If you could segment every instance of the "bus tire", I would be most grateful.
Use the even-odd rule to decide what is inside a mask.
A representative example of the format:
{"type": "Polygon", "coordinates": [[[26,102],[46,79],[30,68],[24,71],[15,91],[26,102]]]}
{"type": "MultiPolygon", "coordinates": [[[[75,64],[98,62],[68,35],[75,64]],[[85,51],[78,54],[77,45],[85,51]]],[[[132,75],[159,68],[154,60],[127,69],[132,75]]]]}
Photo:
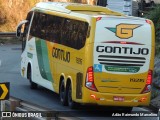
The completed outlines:
{"type": "Polygon", "coordinates": [[[60,84],[59,92],[60,100],[61,104],[64,106],[68,105],[67,104],[67,100],[65,86],[64,79],[63,79],[60,84]]]}
{"type": "Polygon", "coordinates": [[[67,97],[68,101],[67,99],[68,103],[68,106],[72,109],[76,109],[78,105],[77,103],[72,100],[72,87],[70,82],[68,86],[67,84],[67,97]]]}
{"type": "Polygon", "coordinates": [[[32,72],[30,66],[28,69],[28,75],[27,73],[28,77],[28,78],[30,82],[30,88],[33,89],[37,89],[38,85],[36,83],[32,82],[32,72]]]}

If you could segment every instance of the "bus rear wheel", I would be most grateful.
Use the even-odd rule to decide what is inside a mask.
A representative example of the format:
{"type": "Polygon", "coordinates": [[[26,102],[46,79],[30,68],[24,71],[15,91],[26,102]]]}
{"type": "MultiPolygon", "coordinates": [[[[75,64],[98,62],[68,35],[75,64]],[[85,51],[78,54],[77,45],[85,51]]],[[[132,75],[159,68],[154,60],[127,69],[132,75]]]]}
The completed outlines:
{"type": "Polygon", "coordinates": [[[69,107],[72,109],[76,109],[78,105],[77,103],[72,100],[72,89],[71,82],[67,87],[67,97],[68,101],[67,99],[69,107]]]}
{"type": "Polygon", "coordinates": [[[59,97],[60,95],[60,100],[62,105],[65,106],[67,105],[67,100],[66,93],[64,80],[62,80],[60,84],[59,95],[60,93],[59,97]]]}
{"type": "Polygon", "coordinates": [[[37,89],[38,85],[36,83],[32,82],[32,72],[30,67],[28,70],[28,78],[30,82],[30,88],[33,89],[37,89]]]}

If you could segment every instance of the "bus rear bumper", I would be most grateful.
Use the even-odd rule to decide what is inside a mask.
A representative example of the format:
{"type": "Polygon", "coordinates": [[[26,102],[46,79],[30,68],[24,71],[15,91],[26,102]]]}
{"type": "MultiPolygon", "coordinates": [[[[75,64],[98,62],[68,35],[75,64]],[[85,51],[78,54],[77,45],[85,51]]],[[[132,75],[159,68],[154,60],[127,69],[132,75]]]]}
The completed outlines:
{"type": "Polygon", "coordinates": [[[90,91],[92,92],[85,92],[83,98],[83,103],[86,104],[94,104],[106,106],[125,106],[129,107],[142,106],[148,106],[150,102],[150,98],[151,92],[143,94],[117,94],[105,93],[101,93],[90,91]]]}

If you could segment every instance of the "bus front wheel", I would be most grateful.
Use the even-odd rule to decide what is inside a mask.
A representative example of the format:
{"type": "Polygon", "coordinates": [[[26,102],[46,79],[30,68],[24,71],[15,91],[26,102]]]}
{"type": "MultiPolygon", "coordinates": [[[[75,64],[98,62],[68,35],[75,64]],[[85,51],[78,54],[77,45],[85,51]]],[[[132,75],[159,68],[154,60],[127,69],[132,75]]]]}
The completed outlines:
{"type": "Polygon", "coordinates": [[[28,78],[30,82],[30,88],[33,89],[37,89],[38,85],[36,83],[32,82],[32,72],[30,66],[28,69],[28,78]]]}

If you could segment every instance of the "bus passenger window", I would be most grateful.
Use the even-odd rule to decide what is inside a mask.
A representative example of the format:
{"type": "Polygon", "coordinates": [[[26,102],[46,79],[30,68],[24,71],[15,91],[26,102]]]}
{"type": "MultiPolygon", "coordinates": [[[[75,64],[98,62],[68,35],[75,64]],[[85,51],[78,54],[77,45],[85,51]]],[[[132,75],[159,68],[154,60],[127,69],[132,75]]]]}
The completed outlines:
{"type": "Polygon", "coordinates": [[[76,49],[80,49],[84,47],[87,35],[88,25],[88,23],[81,21],[76,20],[62,17],[46,14],[37,12],[36,11],[33,19],[31,28],[30,33],[32,36],[40,38],[44,40],[46,40],[66,46],[76,49]]]}

